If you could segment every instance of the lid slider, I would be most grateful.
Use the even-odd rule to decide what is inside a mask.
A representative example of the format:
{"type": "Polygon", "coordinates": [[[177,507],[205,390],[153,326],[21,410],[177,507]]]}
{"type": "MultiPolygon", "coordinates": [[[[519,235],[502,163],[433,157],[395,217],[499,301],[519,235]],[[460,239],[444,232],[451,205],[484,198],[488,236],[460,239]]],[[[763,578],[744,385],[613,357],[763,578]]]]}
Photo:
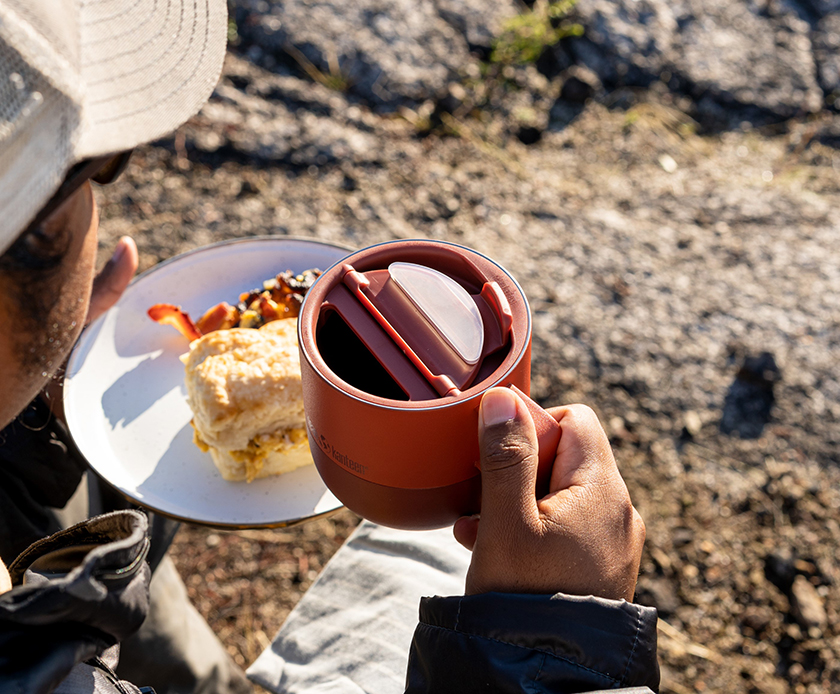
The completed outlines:
{"type": "MultiPolygon", "coordinates": [[[[461,392],[451,378],[445,374],[434,374],[420,357],[373,302],[369,296],[371,292],[371,280],[388,279],[374,276],[378,273],[389,271],[376,271],[365,274],[359,273],[350,265],[343,278],[344,283],[353,293],[359,301],[375,319],[441,397],[449,395],[457,395],[461,392]]],[[[373,295],[378,299],[378,305],[387,304],[387,300],[383,302],[382,292],[381,291],[373,295]]]]}
{"type": "Polygon", "coordinates": [[[340,267],[342,281],[327,296],[324,306],[337,311],[369,352],[412,400],[456,396],[472,384],[481,369],[486,357],[508,344],[513,315],[506,298],[496,281],[484,281],[479,293],[472,294],[456,279],[429,266],[408,262],[393,262],[387,268],[359,272],[349,263],[340,267]]]}

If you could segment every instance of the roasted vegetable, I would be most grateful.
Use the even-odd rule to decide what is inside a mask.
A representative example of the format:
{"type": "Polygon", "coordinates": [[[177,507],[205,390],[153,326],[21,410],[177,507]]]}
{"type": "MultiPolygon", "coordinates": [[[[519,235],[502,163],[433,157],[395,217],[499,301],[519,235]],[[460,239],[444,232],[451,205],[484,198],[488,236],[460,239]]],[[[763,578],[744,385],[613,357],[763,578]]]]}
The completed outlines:
{"type": "Polygon", "coordinates": [[[208,310],[196,323],[196,328],[201,335],[221,329],[228,329],[233,327],[238,324],[240,317],[240,313],[238,309],[225,302],[223,302],[208,310]]]}

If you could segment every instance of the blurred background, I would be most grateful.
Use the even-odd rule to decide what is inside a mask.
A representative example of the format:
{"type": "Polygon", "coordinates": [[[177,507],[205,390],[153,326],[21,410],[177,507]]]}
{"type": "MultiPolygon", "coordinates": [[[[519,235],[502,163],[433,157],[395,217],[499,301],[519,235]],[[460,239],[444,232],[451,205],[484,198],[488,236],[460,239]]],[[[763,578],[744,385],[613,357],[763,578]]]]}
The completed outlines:
{"type": "MultiPolygon", "coordinates": [[[[315,238],[360,247],[391,239],[417,237],[448,240],[477,249],[504,265],[524,287],[534,316],[532,396],[545,406],[584,401],[599,413],[648,532],[636,601],[659,608],[663,692],[825,693],[840,691],[840,453],[840,0],[544,0],[530,4],[499,0],[230,0],[229,50],[224,73],[209,103],[174,135],[139,150],[121,182],[100,191],[102,261],[123,233],[137,239],[143,270],[175,254],[223,239],[264,234],[315,238]]],[[[240,664],[247,667],[268,644],[296,602],[359,520],[344,510],[331,518],[283,530],[227,533],[185,526],[172,553],[197,605],[240,664]]]]}

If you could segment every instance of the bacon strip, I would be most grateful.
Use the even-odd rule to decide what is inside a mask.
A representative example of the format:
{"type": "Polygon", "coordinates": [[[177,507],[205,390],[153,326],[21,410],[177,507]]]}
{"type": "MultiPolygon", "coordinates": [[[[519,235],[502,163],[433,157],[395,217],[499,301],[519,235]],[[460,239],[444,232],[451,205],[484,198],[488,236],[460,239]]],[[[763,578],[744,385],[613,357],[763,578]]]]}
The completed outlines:
{"type": "Polygon", "coordinates": [[[190,341],[198,339],[202,336],[189,316],[178,306],[170,304],[156,304],[148,309],[148,316],[159,323],[164,324],[171,325],[184,335],[190,341]]]}

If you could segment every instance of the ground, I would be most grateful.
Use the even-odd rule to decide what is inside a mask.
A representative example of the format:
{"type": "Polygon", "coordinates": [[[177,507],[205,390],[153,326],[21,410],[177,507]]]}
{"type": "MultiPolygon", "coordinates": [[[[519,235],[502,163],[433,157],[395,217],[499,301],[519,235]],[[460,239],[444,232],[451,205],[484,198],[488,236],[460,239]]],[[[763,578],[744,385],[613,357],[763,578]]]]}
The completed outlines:
{"type": "MultiPolygon", "coordinates": [[[[663,692],[833,692],[840,681],[840,571],[838,565],[840,490],[837,445],[840,428],[840,250],[836,209],[840,209],[840,152],[830,146],[836,117],[829,114],[761,130],[749,128],[699,135],[677,104],[654,93],[625,93],[605,103],[556,104],[540,137],[525,145],[509,129],[511,109],[433,114],[374,114],[315,84],[300,89],[362,138],[343,156],[273,154],[267,142],[237,146],[237,137],[259,120],[237,125],[219,109],[250,108],[223,93],[176,135],[137,151],[124,180],[98,193],[102,211],[102,259],[119,235],[132,234],[139,244],[142,270],[183,250],[231,237],[270,234],[315,238],[360,247],[383,240],[411,237],[445,239],[478,249],[507,267],[526,290],[534,319],[532,396],[546,406],[585,401],[599,413],[648,534],[636,599],[659,607],[663,692]]],[[[359,519],[345,510],[330,518],[283,530],[228,533],[185,526],[172,551],[193,600],[241,666],[253,661],[359,519]]],[[[300,124],[325,115],[309,104],[291,106],[266,73],[231,59],[224,86],[277,108],[264,117],[300,124]]]]}

